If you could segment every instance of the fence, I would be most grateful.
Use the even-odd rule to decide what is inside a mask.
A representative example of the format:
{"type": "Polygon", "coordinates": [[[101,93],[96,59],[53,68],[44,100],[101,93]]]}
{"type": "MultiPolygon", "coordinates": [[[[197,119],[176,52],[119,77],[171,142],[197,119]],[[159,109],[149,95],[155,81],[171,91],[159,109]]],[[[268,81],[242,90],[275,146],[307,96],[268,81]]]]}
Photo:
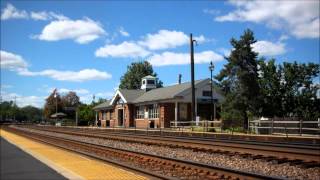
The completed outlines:
{"type": "Polygon", "coordinates": [[[292,134],[298,134],[300,135],[305,134],[309,134],[320,135],[320,119],[317,120],[319,121],[311,121],[295,120],[291,120],[287,118],[279,119],[281,118],[275,119],[265,119],[261,118],[261,119],[250,121],[250,128],[251,132],[255,132],[257,134],[287,134],[285,135],[292,134]]]}
{"type": "Polygon", "coordinates": [[[221,132],[221,121],[215,121],[204,120],[200,121],[170,121],[170,127],[174,129],[191,129],[192,131],[195,130],[199,131],[200,130],[208,132],[215,131],[221,132]]]}

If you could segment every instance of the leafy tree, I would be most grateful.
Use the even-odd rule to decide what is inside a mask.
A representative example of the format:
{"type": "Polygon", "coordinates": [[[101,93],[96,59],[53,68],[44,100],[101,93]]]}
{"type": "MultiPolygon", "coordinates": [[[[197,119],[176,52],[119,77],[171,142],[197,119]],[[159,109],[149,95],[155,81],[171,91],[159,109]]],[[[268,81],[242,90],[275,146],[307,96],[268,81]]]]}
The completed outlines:
{"type": "Polygon", "coordinates": [[[283,94],[286,89],[283,89],[281,82],[283,69],[280,65],[277,69],[277,65],[275,63],[275,59],[271,59],[270,61],[266,61],[263,57],[258,61],[259,67],[259,82],[261,90],[260,93],[261,91],[260,99],[261,97],[260,106],[259,105],[260,109],[259,115],[261,116],[268,117],[280,117],[284,116],[284,112],[282,104],[284,98],[283,94]]]}
{"type": "Polygon", "coordinates": [[[42,110],[38,108],[31,106],[25,106],[20,109],[21,115],[25,116],[23,117],[25,121],[32,122],[40,122],[42,119],[42,110]]]}
{"type": "Polygon", "coordinates": [[[14,119],[17,121],[22,122],[20,121],[31,122],[40,122],[42,115],[42,110],[38,108],[31,106],[26,106],[21,108],[17,106],[12,102],[14,101],[5,101],[0,103],[0,121],[12,120],[14,119]]]}
{"type": "Polygon", "coordinates": [[[2,121],[9,119],[13,119],[14,113],[13,107],[14,105],[13,101],[3,101],[5,102],[1,102],[0,110],[1,118],[2,121]]]}
{"type": "Polygon", "coordinates": [[[63,108],[63,106],[60,95],[57,91],[56,88],[49,96],[46,100],[46,102],[44,106],[44,115],[46,118],[50,118],[51,115],[55,113],[56,113],[56,105],[57,107],[57,112],[62,112],[63,108]],[[56,98],[55,96],[56,93],[56,98]]]}
{"type": "Polygon", "coordinates": [[[64,112],[66,113],[69,118],[73,119],[75,117],[75,113],[76,109],[80,104],[80,99],[75,92],[71,91],[64,95],[63,95],[61,99],[63,107],[64,112]]]}
{"type": "Polygon", "coordinates": [[[257,63],[257,53],[252,50],[252,46],[256,41],[253,32],[250,30],[246,30],[239,40],[232,38],[230,42],[233,47],[233,49],[229,57],[225,57],[228,62],[220,72],[215,78],[220,82],[221,86],[225,93],[226,99],[224,106],[227,109],[232,109],[232,111],[229,111],[222,114],[223,117],[227,119],[232,118],[241,120],[243,123],[243,127],[246,131],[248,128],[248,119],[250,114],[257,111],[256,106],[258,102],[259,92],[260,90],[258,82],[257,63]],[[229,113],[228,115],[225,113],[229,113]]]}
{"type": "Polygon", "coordinates": [[[261,97],[263,98],[261,105],[261,115],[268,117],[299,117],[305,120],[311,119],[315,120],[319,117],[320,107],[320,100],[316,93],[319,91],[319,86],[314,85],[313,81],[319,74],[319,65],[313,63],[303,64],[298,64],[297,62],[291,63],[286,62],[281,65],[275,65],[275,60],[271,60],[267,62],[263,59],[259,60],[260,74],[261,97]]]}
{"type": "MultiPolygon", "coordinates": [[[[127,72],[122,76],[120,80],[121,80],[119,87],[121,89],[140,89],[141,85],[141,79],[146,76],[149,75],[153,75],[151,76],[157,77],[157,74],[155,73],[154,72],[151,64],[147,61],[135,62],[131,64],[131,65],[127,67],[127,72]]],[[[158,80],[157,83],[157,87],[162,87],[163,83],[161,80],[158,80]]]]}
{"type": "Polygon", "coordinates": [[[80,122],[79,124],[87,125],[90,124],[94,124],[95,118],[95,113],[93,109],[92,109],[94,106],[94,104],[81,104],[79,107],[79,118],[80,122]]]}
{"type": "Polygon", "coordinates": [[[62,96],[62,103],[64,107],[77,107],[80,103],[80,99],[75,92],[71,91],[66,94],[67,95],[62,96]]]}

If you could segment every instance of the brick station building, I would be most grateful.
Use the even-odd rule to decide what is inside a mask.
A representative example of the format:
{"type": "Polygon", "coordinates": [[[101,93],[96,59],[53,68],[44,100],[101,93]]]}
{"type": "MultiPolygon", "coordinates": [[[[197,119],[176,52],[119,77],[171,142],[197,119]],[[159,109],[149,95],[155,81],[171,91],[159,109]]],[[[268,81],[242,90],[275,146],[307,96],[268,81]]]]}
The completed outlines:
{"type": "MultiPolygon", "coordinates": [[[[156,78],[152,76],[147,76],[142,79],[141,89],[137,90],[119,89],[116,91],[112,99],[98,105],[93,108],[96,112],[96,125],[104,127],[119,127],[154,128],[169,128],[172,124],[169,122],[191,121],[191,101],[191,84],[190,82],[178,84],[160,88],[156,88],[156,78]]],[[[219,108],[215,108],[215,104],[211,106],[211,96],[210,79],[196,80],[195,83],[196,114],[200,117],[201,120],[210,120],[210,107],[212,107],[217,110],[219,108]]],[[[216,104],[224,98],[213,91],[213,99],[216,104]]]]}

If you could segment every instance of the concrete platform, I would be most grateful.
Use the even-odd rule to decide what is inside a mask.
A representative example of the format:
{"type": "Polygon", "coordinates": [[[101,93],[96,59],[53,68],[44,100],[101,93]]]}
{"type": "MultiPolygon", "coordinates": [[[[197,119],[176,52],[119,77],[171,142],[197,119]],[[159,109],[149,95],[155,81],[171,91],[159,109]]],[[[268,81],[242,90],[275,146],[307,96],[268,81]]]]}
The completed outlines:
{"type": "MultiPolygon", "coordinates": [[[[55,171],[62,175],[50,178],[50,176],[47,177],[41,174],[42,170],[33,172],[37,178],[24,178],[29,180],[32,179],[72,179],[79,180],[83,179],[102,180],[106,179],[119,180],[136,180],[149,179],[133,172],[108,164],[98,160],[92,159],[82,155],[65,150],[52,146],[40,143],[18,135],[9,132],[2,129],[0,129],[0,136],[8,141],[13,144],[15,144],[10,146],[16,146],[29,154],[43,163],[50,167],[53,172],[55,171]]],[[[11,158],[18,160],[15,162],[7,162],[12,160],[8,158],[5,166],[9,166],[4,169],[4,170],[8,171],[14,167],[17,167],[21,165],[15,165],[15,163],[19,163],[20,157],[15,158],[12,154],[11,158]]],[[[19,172],[12,172],[11,175],[12,179],[23,179],[23,171],[19,172]]],[[[27,162],[22,163],[21,168],[23,169],[27,166],[33,168],[28,159],[27,162]]],[[[9,179],[7,178],[1,178],[0,179],[9,179]]],[[[3,169],[1,165],[1,171],[3,169]]],[[[3,162],[1,159],[1,163],[3,162]]]]}
{"type": "Polygon", "coordinates": [[[13,145],[6,140],[1,137],[0,140],[0,179],[5,180],[11,179],[24,180],[44,180],[42,179],[51,180],[62,180],[66,178],[46,165],[41,162],[25,152],[13,145]]]}

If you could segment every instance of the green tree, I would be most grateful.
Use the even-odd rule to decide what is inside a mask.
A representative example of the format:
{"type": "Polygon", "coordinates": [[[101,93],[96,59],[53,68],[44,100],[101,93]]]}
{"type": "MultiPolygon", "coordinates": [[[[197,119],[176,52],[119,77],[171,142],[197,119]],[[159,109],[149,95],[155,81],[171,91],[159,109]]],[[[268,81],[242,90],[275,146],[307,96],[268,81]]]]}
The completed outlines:
{"type": "Polygon", "coordinates": [[[284,96],[283,95],[285,88],[284,90],[281,83],[282,75],[282,69],[283,69],[280,65],[277,69],[277,65],[275,63],[275,59],[272,59],[268,61],[265,60],[265,58],[261,58],[258,62],[259,66],[259,82],[261,90],[261,94],[260,96],[261,100],[259,105],[260,109],[259,115],[261,116],[268,117],[283,117],[284,115],[283,111],[284,112],[282,104],[284,96]]]}
{"type": "Polygon", "coordinates": [[[42,119],[42,110],[38,108],[31,106],[25,106],[20,109],[21,115],[25,116],[23,117],[25,121],[30,122],[40,122],[42,119]]]}
{"type": "Polygon", "coordinates": [[[248,29],[244,33],[239,40],[232,38],[230,42],[233,48],[229,57],[226,57],[227,63],[228,62],[220,72],[215,78],[220,82],[221,86],[225,93],[226,99],[224,106],[226,110],[233,110],[231,111],[225,111],[222,115],[224,119],[233,120],[229,118],[240,119],[243,123],[243,127],[246,131],[248,128],[248,119],[251,114],[257,111],[256,107],[258,103],[259,92],[260,90],[258,82],[257,63],[257,53],[252,50],[252,46],[256,41],[256,40],[252,31],[248,29]]]}
{"type": "Polygon", "coordinates": [[[31,106],[26,106],[21,108],[17,106],[12,102],[14,101],[5,101],[0,103],[0,121],[12,120],[14,119],[17,121],[22,122],[20,121],[29,122],[40,122],[42,115],[42,110],[38,108],[31,106]]]}
{"type": "Polygon", "coordinates": [[[63,108],[63,106],[60,95],[57,91],[56,88],[49,96],[46,100],[44,107],[44,114],[45,118],[50,118],[51,115],[55,113],[56,113],[56,105],[57,107],[57,112],[62,112],[63,108]],[[55,95],[56,93],[56,97],[55,95]]]}
{"type": "Polygon", "coordinates": [[[80,123],[78,124],[86,125],[90,124],[94,124],[95,118],[95,113],[93,109],[92,109],[94,106],[94,104],[81,104],[79,107],[79,121],[80,123]]]}
{"type": "Polygon", "coordinates": [[[281,65],[276,65],[274,59],[267,61],[264,59],[259,59],[259,67],[260,77],[259,82],[261,89],[261,96],[263,100],[260,105],[261,111],[260,115],[268,117],[299,117],[309,121],[309,119],[316,120],[320,115],[320,100],[317,96],[320,87],[313,83],[314,79],[319,76],[319,64],[310,63],[306,64],[305,63],[299,64],[297,62],[291,63],[285,62],[281,65]]]}
{"type": "Polygon", "coordinates": [[[62,101],[62,103],[64,107],[77,107],[80,103],[80,99],[75,92],[71,91],[69,92],[65,95],[63,95],[61,99],[62,101]]]}
{"type": "Polygon", "coordinates": [[[71,91],[69,91],[69,92],[61,97],[62,107],[63,105],[63,111],[67,114],[68,118],[73,119],[75,118],[75,112],[77,108],[80,104],[80,99],[75,92],[71,91]]]}
{"type": "MultiPolygon", "coordinates": [[[[157,77],[157,74],[155,73],[154,72],[151,64],[147,61],[143,61],[139,62],[135,62],[131,64],[131,65],[127,67],[127,72],[122,76],[120,80],[121,80],[119,87],[121,89],[140,89],[141,85],[141,79],[144,77],[148,75],[153,75],[151,76],[157,77]]],[[[162,87],[163,84],[162,81],[158,80],[157,83],[157,87],[162,87]]]]}
{"type": "Polygon", "coordinates": [[[13,101],[3,101],[5,102],[1,102],[0,110],[1,120],[4,121],[9,119],[13,119],[13,115],[14,115],[13,111],[13,107],[14,105],[13,101]]]}

